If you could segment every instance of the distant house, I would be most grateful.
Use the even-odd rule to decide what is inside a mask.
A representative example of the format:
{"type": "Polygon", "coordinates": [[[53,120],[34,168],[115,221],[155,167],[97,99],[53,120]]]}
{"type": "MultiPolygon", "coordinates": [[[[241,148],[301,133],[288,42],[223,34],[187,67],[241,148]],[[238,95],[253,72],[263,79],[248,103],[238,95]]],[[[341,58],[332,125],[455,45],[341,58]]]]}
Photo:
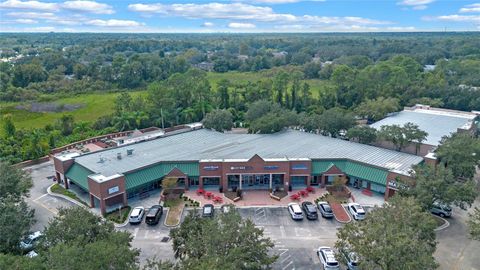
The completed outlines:
{"type": "Polygon", "coordinates": [[[191,65],[194,67],[202,70],[209,71],[213,71],[214,65],[214,63],[210,62],[202,62],[200,63],[191,65]]]}
{"type": "Polygon", "coordinates": [[[437,65],[424,65],[424,72],[430,72],[435,70],[436,66],[437,65]]]}
{"type": "Polygon", "coordinates": [[[238,54],[237,59],[244,61],[245,61],[250,57],[247,55],[239,55],[238,54]]]}
{"type": "Polygon", "coordinates": [[[284,51],[280,51],[282,52],[273,52],[272,54],[274,58],[283,58],[287,56],[288,54],[288,52],[284,51]]]}

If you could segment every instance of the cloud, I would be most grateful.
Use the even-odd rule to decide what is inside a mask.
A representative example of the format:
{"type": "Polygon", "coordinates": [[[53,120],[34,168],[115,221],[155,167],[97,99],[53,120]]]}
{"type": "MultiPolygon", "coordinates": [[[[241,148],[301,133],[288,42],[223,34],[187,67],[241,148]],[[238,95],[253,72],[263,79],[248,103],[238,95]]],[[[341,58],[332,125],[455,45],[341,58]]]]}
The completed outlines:
{"type": "Polygon", "coordinates": [[[290,3],[307,2],[324,2],[327,0],[237,0],[235,1],[242,2],[250,2],[264,4],[272,5],[277,4],[286,4],[290,3]]]}
{"type": "Polygon", "coordinates": [[[104,27],[134,27],[143,25],[143,24],[136,21],[128,20],[119,20],[115,19],[105,20],[96,19],[94,20],[86,21],[85,23],[86,25],[90,25],[104,27]]]}
{"type": "Polygon", "coordinates": [[[256,28],[256,25],[251,23],[229,23],[228,26],[229,28],[240,29],[251,29],[256,28]]]}
{"type": "Polygon", "coordinates": [[[340,28],[348,28],[357,25],[363,26],[366,25],[376,25],[391,24],[391,22],[351,16],[347,17],[339,17],[317,16],[308,15],[298,16],[290,14],[274,12],[272,8],[252,5],[241,3],[232,3],[228,4],[218,3],[194,4],[169,4],[153,3],[151,4],[132,4],[128,6],[129,10],[149,15],[156,14],[166,17],[180,17],[192,19],[213,19],[236,20],[248,21],[249,24],[255,24],[255,22],[268,23],[275,23],[275,27],[283,25],[305,25],[305,28],[312,27],[323,27],[327,25],[334,25],[340,28]]]}
{"type": "Polygon", "coordinates": [[[35,1],[8,0],[7,1],[0,3],[0,8],[5,9],[12,9],[34,11],[56,11],[65,10],[98,14],[113,14],[114,12],[113,8],[109,5],[88,0],[80,0],[66,1],[62,3],[43,2],[35,1]]]}
{"type": "Polygon", "coordinates": [[[31,19],[16,19],[15,21],[16,23],[27,24],[37,24],[38,22],[38,21],[31,19]]]}
{"type": "Polygon", "coordinates": [[[50,32],[55,31],[55,27],[47,26],[41,26],[43,27],[38,27],[26,28],[24,29],[26,33],[27,32],[50,32]]]}
{"type": "Polygon", "coordinates": [[[423,10],[427,8],[428,7],[427,5],[436,1],[437,0],[403,0],[399,2],[396,3],[399,5],[410,7],[414,10],[423,10]]]}
{"type": "Polygon", "coordinates": [[[386,27],[386,30],[390,31],[401,32],[406,32],[417,31],[417,29],[416,28],[412,26],[407,27],[403,27],[397,26],[399,27],[386,27]]]}
{"type": "Polygon", "coordinates": [[[12,0],[8,0],[1,3],[0,4],[0,8],[5,9],[21,9],[32,10],[51,11],[57,11],[58,7],[57,3],[50,3],[35,1],[28,1],[12,0]]]}
{"type": "Polygon", "coordinates": [[[213,27],[214,25],[214,23],[210,22],[205,22],[200,26],[205,27],[213,27]]]}
{"type": "Polygon", "coordinates": [[[433,18],[427,17],[426,20],[435,20],[453,22],[467,22],[480,23],[480,15],[460,15],[455,14],[451,15],[446,15],[434,17],[433,18]]]}
{"type": "Polygon", "coordinates": [[[480,3],[474,3],[476,4],[471,4],[464,7],[459,10],[460,13],[475,13],[479,12],[480,14],[480,3]]]}
{"type": "Polygon", "coordinates": [[[62,8],[67,10],[85,12],[97,14],[113,14],[114,12],[112,6],[106,4],[100,3],[93,1],[88,1],[78,0],[76,1],[67,1],[62,4],[61,5],[62,8]]]}
{"type": "Polygon", "coordinates": [[[223,3],[190,4],[174,4],[166,5],[158,3],[153,4],[131,4],[127,7],[132,11],[144,13],[155,13],[167,16],[173,16],[190,18],[221,19],[251,20],[264,21],[278,21],[282,20],[289,21],[295,20],[295,16],[290,14],[280,14],[276,13],[269,7],[263,7],[238,3],[223,4],[223,3]]]}

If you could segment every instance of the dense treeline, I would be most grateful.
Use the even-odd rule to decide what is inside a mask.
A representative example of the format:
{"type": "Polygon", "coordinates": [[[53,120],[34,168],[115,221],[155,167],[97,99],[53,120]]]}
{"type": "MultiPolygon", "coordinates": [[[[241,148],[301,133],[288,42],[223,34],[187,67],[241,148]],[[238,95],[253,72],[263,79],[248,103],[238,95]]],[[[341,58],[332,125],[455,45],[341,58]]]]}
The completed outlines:
{"type": "MultiPolygon", "coordinates": [[[[2,57],[16,57],[9,62],[0,62],[0,101],[27,101],[97,91],[122,91],[115,103],[115,113],[100,118],[93,123],[75,122],[73,117],[66,115],[56,123],[51,123],[44,128],[31,131],[17,130],[8,115],[3,117],[4,138],[0,138],[0,156],[12,162],[39,157],[47,153],[50,148],[91,136],[114,131],[145,127],[153,125],[165,127],[204,119],[209,112],[216,112],[206,119],[211,123],[226,123],[217,126],[219,130],[229,129],[231,120],[238,126],[247,126],[251,132],[275,132],[286,126],[293,126],[335,137],[341,136],[361,118],[376,121],[404,106],[419,103],[460,110],[480,110],[480,40],[477,33],[465,34],[460,33],[444,34],[421,33],[417,34],[273,34],[259,36],[253,35],[142,35],[120,34],[103,35],[89,34],[52,34],[45,35],[25,34],[1,34],[2,57]],[[218,72],[269,70],[255,80],[240,82],[234,79],[224,79],[211,83],[207,77],[207,73],[197,67],[218,72]],[[124,90],[147,89],[148,95],[133,98],[124,90]],[[311,90],[312,81],[323,85],[318,93],[311,90]],[[426,69],[424,64],[436,64],[426,69]]],[[[368,143],[374,141],[376,135],[367,129],[354,129],[346,137],[368,143]]],[[[406,130],[384,131],[383,136],[394,138],[406,130]]]]}

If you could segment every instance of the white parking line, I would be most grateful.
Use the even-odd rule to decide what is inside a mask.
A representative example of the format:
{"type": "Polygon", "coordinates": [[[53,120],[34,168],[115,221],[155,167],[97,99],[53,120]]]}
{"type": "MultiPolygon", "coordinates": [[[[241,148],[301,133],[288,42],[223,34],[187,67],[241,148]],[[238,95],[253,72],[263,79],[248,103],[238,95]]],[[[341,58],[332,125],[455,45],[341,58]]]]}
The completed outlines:
{"type": "Polygon", "coordinates": [[[282,226],[284,225],[280,226],[281,237],[284,238],[286,238],[286,234],[284,226],[282,226]]]}
{"type": "Polygon", "coordinates": [[[132,232],[133,239],[135,239],[139,230],[139,228],[135,228],[133,234],[132,232]]]}
{"type": "MultiPolygon", "coordinates": [[[[281,269],[284,270],[288,268],[289,266],[293,264],[293,261],[290,261],[286,266],[281,269]]],[[[292,270],[296,269],[294,268],[292,268],[292,270]]]]}
{"type": "Polygon", "coordinates": [[[50,194],[44,194],[40,196],[35,199],[32,200],[35,201],[36,201],[50,194]]]}

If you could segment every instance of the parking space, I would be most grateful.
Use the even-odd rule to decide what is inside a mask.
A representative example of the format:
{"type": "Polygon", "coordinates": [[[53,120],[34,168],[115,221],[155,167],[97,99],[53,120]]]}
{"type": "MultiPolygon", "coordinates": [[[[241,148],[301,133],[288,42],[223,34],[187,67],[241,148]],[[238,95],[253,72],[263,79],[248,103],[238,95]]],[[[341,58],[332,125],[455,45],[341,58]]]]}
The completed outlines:
{"type": "Polygon", "coordinates": [[[245,218],[251,218],[258,227],[264,230],[265,236],[271,238],[275,245],[272,252],[279,257],[273,268],[286,270],[291,269],[317,269],[321,266],[316,253],[316,249],[322,245],[333,247],[336,240],[336,232],[342,225],[333,219],[325,219],[321,217],[317,220],[309,220],[295,221],[291,219],[286,207],[260,207],[258,208],[242,208],[238,209],[241,216],[245,218]]]}

